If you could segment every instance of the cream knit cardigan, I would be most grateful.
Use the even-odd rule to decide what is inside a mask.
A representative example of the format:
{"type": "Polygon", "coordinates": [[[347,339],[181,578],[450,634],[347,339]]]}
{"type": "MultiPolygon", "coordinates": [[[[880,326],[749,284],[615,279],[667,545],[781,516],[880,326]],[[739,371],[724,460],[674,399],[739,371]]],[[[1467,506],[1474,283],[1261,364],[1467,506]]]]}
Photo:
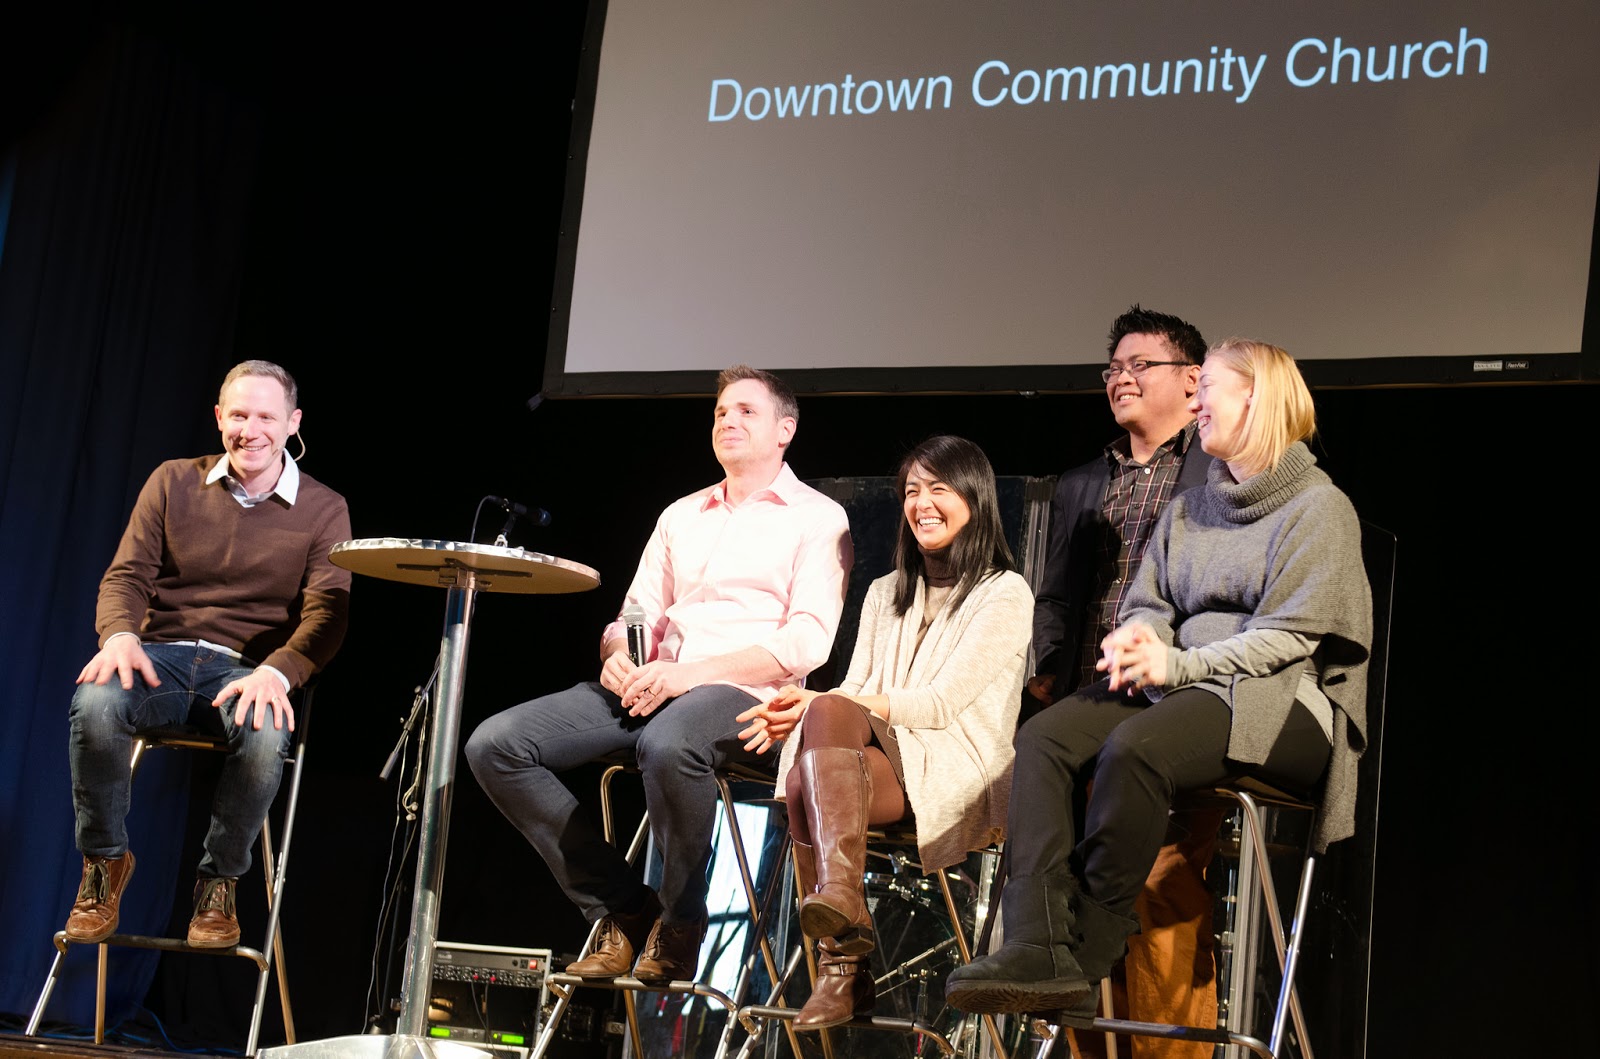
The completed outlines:
{"type": "MultiPolygon", "coordinates": [[[[1025,676],[1034,601],[1025,579],[1005,571],[978,584],[953,614],[947,605],[934,619],[919,647],[916,640],[924,609],[925,582],[918,578],[913,604],[904,616],[894,614],[894,573],[872,582],[864,601],[856,644],[847,676],[836,692],[846,695],[888,695],[889,720],[898,738],[909,802],[915,816],[921,865],[926,873],[962,861],[970,850],[1003,838],[1011,784],[1014,734],[1025,676]]],[[[783,748],[776,787],[780,794],[799,739],[791,737],[783,748]]]]}

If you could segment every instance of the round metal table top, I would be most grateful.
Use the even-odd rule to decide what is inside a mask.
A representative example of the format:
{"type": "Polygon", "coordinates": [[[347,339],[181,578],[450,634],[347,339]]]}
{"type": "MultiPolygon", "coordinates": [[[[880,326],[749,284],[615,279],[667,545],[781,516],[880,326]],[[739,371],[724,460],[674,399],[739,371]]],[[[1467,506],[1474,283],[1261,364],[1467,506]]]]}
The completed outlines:
{"type": "Polygon", "coordinates": [[[415,584],[446,588],[459,587],[485,591],[530,594],[572,593],[590,590],[601,584],[598,572],[584,564],[518,548],[448,541],[390,538],[369,538],[341,542],[330,548],[330,560],[336,565],[359,574],[415,584]]]}

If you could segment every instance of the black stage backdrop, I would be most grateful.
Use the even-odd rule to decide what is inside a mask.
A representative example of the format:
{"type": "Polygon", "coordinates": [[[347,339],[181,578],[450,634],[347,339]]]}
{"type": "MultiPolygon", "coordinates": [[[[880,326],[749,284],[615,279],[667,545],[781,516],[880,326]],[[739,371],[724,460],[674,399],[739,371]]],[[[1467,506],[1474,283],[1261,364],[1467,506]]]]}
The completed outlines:
{"type": "MultiPolygon", "coordinates": [[[[0,1011],[27,1011],[76,879],[63,743],[72,676],[91,652],[93,591],[140,482],[160,458],[217,450],[208,405],[225,365],[251,355],[281,360],[301,379],[308,470],[349,497],[355,535],[467,539],[478,499],[492,493],[551,510],[554,524],[512,540],[601,570],[599,590],[570,597],[482,596],[473,630],[463,730],[516,701],[593,676],[596,633],[614,611],[657,510],[714,478],[707,400],[525,401],[539,388],[582,6],[401,23],[285,10],[217,27],[176,3],[109,22],[94,9],[49,25],[37,72],[66,86],[5,115],[19,177],[0,269],[0,484],[4,817],[7,860],[0,877],[0,1011]],[[68,121],[129,103],[144,89],[144,118],[68,121]],[[120,120],[148,122],[119,142],[120,120]]],[[[1581,833],[1591,798],[1586,652],[1596,631],[1588,510],[1593,492],[1592,432],[1600,396],[1593,386],[1321,391],[1322,459],[1365,517],[1399,535],[1399,557],[1378,862],[1369,1056],[1464,1055],[1485,1045],[1481,1018],[1519,995],[1554,1017],[1586,1006],[1596,987],[1592,857],[1581,833]]],[[[301,1039],[361,1032],[396,792],[376,777],[439,644],[443,592],[359,579],[349,641],[322,683],[285,917],[301,1039]]],[[[1002,474],[1052,475],[1087,458],[1114,432],[1102,397],[806,398],[792,463],[802,477],[888,474],[905,447],[935,431],[962,433],[983,445],[1002,474]]],[[[573,950],[584,926],[463,769],[456,793],[439,937],[455,941],[573,950]]],[[[147,1002],[174,1033],[234,1046],[243,1038],[239,982],[210,961],[176,958],[155,973],[147,1002]]],[[[182,922],[195,839],[157,849],[183,785],[172,779],[162,800],[142,786],[134,802],[149,842],[134,889],[182,922]]]]}

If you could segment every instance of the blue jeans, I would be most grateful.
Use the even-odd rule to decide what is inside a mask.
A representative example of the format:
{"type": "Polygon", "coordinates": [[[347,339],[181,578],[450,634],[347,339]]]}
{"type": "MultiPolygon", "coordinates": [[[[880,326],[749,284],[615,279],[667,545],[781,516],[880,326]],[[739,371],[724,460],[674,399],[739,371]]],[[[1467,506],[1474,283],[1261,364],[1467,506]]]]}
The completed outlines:
{"type": "Polygon", "coordinates": [[[565,892],[590,922],[637,906],[643,886],[619,849],[607,843],[556,773],[603,758],[635,761],[641,770],[653,836],[662,858],[661,900],[665,920],[688,924],[703,918],[718,796],[714,771],[730,763],[762,760],[743,749],[735,716],[758,701],[749,693],[728,685],[703,685],[667,702],[647,717],[629,717],[617,696],[591,681],[514,707],[485,720],[468,739],[464,751],[476,779],[497,806],[538,851],[565,892]]]}
{"type": "MultiPolygon", "coordinates": [[[[120,857],[128,848],[125,822],[130,802],[132,744],[140,731],[186,723],[194,704],[208,704],[229,683],[252,672],[255,666],[208,648],[193,645],[144,644],[161,684],[153,689],[136,673],[132,688],[124,690],[116,677],[104,685],[79,684],[71,704],[69,746],[78,849],[86,856],[120,857]]],[[[272,728],[270,716],[259,730],[233,723],[235,698],[218,710],[229,748],[216,791],[199,875],[238,877],[252,865],[251,849],[277,792],[291,732],[272,728]]]]}

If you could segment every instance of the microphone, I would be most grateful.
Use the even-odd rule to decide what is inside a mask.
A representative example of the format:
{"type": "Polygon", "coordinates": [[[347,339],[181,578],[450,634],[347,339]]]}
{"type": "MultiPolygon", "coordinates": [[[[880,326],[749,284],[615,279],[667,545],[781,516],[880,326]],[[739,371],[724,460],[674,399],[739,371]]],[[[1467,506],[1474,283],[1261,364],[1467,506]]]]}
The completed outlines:
{"type": "Polygon", "coordinates": [[[534,525],[540,527],[548,526],[551,522],[551,516],[549,512],[541,508],[531,507],[497,496],[489,496],[486,500],[499,506],[511,516],[527,518],[534,525]]]}
{"type": "Polygon", "coordinates": [[[646,615],[642,607],[635,603],[625,606],[621,613],[621,618],[626,628],[628,655],[636,666],[644,665],[647,654],[644,623],[646,615]]]}

